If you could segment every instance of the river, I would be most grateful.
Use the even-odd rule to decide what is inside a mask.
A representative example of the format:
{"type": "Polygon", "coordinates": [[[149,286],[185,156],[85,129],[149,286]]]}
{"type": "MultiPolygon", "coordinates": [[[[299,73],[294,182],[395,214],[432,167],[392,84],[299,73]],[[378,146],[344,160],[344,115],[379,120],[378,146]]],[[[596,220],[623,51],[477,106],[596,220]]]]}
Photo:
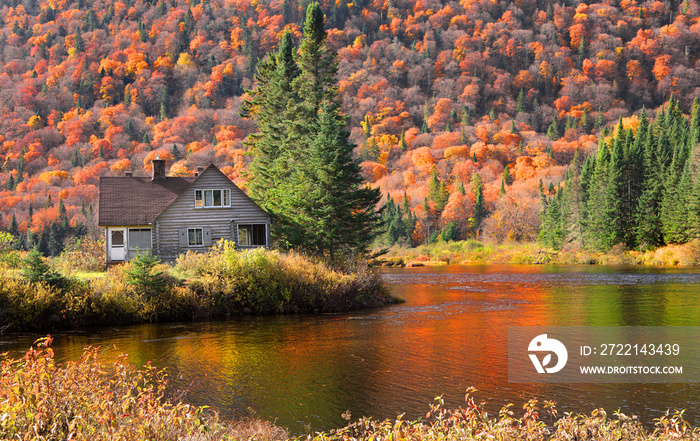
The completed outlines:
{"type": "MultiPolygon", "coordinates": [[[[476,401],[484,401],[492,414],[511,401],[518,409],[530,398],[556,400],[560,412],[587,412],[602,406],[611,414],[618,410],[650,422],[668,409],[687,409],[685,416],[694,425],[700,425],[700,384],[519,384],[507,382],[507,342],[509,326],[700,326],[700,270],[693,268],[661,268],[639,267],[487,265],[380,270],[393,293],[405,299],[405,303],[369,311],[318,316],[244,317],[221,322],[158,324],[55,333],[53,347],[59,360],[77,359],[86,344],[105,347],[105,362],[122,352],[129,354],[129,362],[140,366],[150,360],[157,367],[167,367],[174,389],[189,389],[184,399],[193,404],[210,405],[226,416],[255,415],[275,422],[297,434],[340,427],[346,423],[340,415],[349,409],[354,419],[364,415],[383,418],[405,413],[408,420],[422,416],[436,396],[443,396],[448,407],[462,406],[466,387],[477,387],[476,401]]],[[[38,335],[0,335],[0,351],[19,356],[38,335]]]]}

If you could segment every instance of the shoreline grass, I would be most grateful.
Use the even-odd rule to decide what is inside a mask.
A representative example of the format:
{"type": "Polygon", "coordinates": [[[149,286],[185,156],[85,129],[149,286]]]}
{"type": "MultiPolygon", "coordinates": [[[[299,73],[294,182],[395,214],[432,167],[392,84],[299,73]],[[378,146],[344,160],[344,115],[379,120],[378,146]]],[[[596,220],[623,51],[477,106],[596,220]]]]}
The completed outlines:
{"type": "Polygon", "coordinates": [[[191,253],[181,256],[173,267],[153,261],[140,266],[140,258],[112,268],[103,273],[73,273],[72,277],[59,276],[52,270],[52,279],[30,281],[14,269],[0,275],[0,328],[12,331],[61,329],[154,322],[207,320],[250,314],[282,314],[339,312],[377,307],[397,302],[377,275],[362,262],[356,262],[342,269],[332,268],[323,262],[300,254],[258,249],[239,251],[229,243],[220,243],[209,253],[191,253]]]}
{"type": "Polygon", "coordinates": [[[583,264],[618,265],[679,266],[700,266],[700,240],[680,245],[669,245],[650,251],[627,250],[621,247],[615,247],[607,252],[594,252],[578,248],[570,248],[559,251],[540,246],[536,243],[521,243],[509,242],[497,244],[479,242],[474,240],[443,242],[415,247],[409,247],[396,245],[389,248],[385,254],[371,261],[369,265],[385,267],[403,267],[432,266],[452,264],[540,264],[573,265],[583,264]]]}
{"type": "Polygon", "coordinates": [[[609,418],[604,409],[595,409],[590,415],[578,414],[559,415],[553,401],[529,400],[517,416],[512,404],[504,406],[496,416],[490,416],[474,398],[474,389],[467,389],[464,408],[446,409],[440,397],[423,418],[411,421],[400,415],[394,420],[363,418],[344,427],[330,432],[291,438],[286,430],[263,420],[251,419],[224,421],[211,409],[189,405],[180,400],[181,394],[167,396],[167,373],[148,364],[139,370],[126,362],[126,355],[120,355],[109,367],[103,363],[97,348],[87,348],[78,362],[67,362],[65,366],[55,363],[49,337],[39,340],[37,348],[31,348],[20,360],[0,356],[0,439],[26,439],[125,440],[144,439],[169,441],[250,440],[270,441],[299,440],[328,441],[363,440],[415,440],[434,441],[455,439],[568,441],[573,440],[700,440],[700,429],[692,427],[683,417],[683,411],[667,412],[656,419],[652,429],[647,429],[638,418],[618,413],[609,418]]]}

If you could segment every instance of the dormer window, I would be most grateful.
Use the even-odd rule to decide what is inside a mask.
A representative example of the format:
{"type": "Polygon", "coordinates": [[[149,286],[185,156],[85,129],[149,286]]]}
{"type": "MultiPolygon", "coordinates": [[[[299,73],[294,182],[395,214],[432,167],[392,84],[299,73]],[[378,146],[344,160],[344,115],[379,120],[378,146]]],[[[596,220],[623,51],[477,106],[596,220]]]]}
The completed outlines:
{"type": "Polygon", "coordinates": [[[230,207],[230,189],[197,189],[195,192],[195,208],[207,208],[230,207]]]}

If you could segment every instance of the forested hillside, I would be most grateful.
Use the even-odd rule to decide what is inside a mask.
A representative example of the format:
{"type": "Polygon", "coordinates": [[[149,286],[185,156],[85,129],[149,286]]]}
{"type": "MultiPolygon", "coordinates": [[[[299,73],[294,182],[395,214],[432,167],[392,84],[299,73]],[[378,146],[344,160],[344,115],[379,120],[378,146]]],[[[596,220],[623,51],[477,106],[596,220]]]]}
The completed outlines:
{"type": "MultiPolygon", "coordinates": [[[[683,119],[688,126],[693,99],[700,95],[700,40],[699,7],[695,0],[585,3],[522,0],[436,1],[383,0],[323,1],[330,48],[338,53],[338,90],[366,180],[381,189],[388,203],[386,242],[424,243],[432,239],[483,236],[498,239],[536,239],[540,220],[541,199],[554,197],[574,156],[587,173],[602,174],[594,165],[627,160],[623,149],[636,144],[641,110],[646,107],[654,136],[673,126],[654,123],[657,110],[675,96],[668,120],[683,119]],[[600,137],[610,157],[595,160],[600,137]],[[626,131],[624,141],[616,127],[621,117],[626,131]]],[[[156,154],[167,159],[171,175],[191,175],[197,166],[213,162],[244,189],[251,158],[243,141],[256,130],[256,121],[239,116],[247,90],[254,90],[258,62],[277,47],[286,29],[298,45],[308,0],[120,0],[24,0],[8,0],[0,5],[0,186],[1,227],[22,236],[29,247],[44,238],[96,231],[97,177],[123,174],[126,169],[146,175],[156,154]]],[[[687,147],[663,146],[664,158],[662,183],[683,180],[685,167],[674,157],[693,158],[693,144],[687,140],[687,147]]],[[[658,239],[641,241],[627,217],[616,235],[594,246],[653,244],[684,240],[662,230],[658,239]]],[[[667,190],[647,188],[652,176],[645,176],[637,193],[667,190]]],[[[565,232],[545,240],[561,246],[565,232]]],[[[555,212],[548,220],[567,229],[555,212]]],[[[643,165],[646,146],[634,151],[643,165]]],[[[687,181],[695,182],[696,169],[689,167],[687,181]]]]}

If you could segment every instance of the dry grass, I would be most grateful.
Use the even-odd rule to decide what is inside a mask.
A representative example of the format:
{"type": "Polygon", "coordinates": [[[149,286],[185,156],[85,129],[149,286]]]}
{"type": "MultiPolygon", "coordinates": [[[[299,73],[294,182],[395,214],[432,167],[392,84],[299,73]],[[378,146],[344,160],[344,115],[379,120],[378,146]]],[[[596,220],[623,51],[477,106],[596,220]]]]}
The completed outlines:
{"type": "Polygon", "coordinates": [[[497,244],[482,243],[471,240],[455,242],[444,242],[412,248],[398,245],[391,247],[387,253],[374,261],[373,264],[379,266],[419,266],[439,264],[581,264],[624,265],[694,266],[700,265],[700,239],[681,245],[669,245],[650,251],[643,252],[627,249],[621,245],[617,245],[607,252],[596,252],[576,247],[567,247],[560,251],[544,248],[535,243],[522,243],[508,242],[497,244]]]}

